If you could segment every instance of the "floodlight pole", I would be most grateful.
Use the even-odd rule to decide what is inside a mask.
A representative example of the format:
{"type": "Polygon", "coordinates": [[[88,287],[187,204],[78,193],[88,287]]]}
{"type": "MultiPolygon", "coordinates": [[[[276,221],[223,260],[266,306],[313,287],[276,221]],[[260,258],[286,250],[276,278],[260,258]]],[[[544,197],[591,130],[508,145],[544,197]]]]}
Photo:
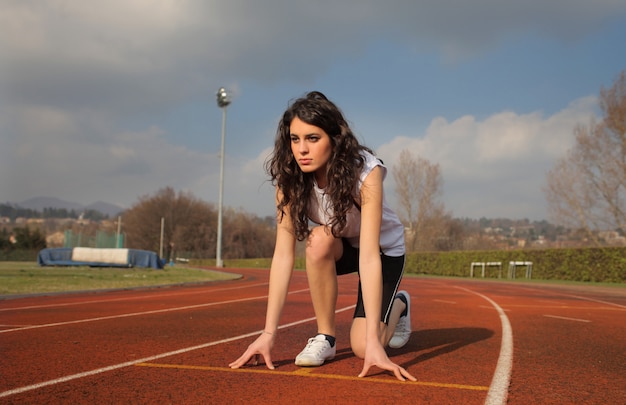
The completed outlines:
{"type": "Polygon", "coordinates": [[[218,201],[218,223],[217,232],[216,255],[216,267],[223,268],[222,254],[222,234],[223,198],[224,176],[225,142],[226,124],[226,108],[230,103],[231,101],[224,87],[221,87],[217,93],[217,101],[218,107],[222,109],[222,120],[221,141],[220,164],[219,194],[218,201]]]}

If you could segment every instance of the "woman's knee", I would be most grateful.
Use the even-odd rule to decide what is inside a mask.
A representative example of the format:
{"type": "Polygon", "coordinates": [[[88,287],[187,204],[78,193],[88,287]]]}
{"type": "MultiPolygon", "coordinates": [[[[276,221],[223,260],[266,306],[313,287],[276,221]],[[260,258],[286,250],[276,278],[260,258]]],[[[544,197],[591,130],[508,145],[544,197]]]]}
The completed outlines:
{"type": "Polygon", "coordinates": [[[365,354],[365,347],[366,343],[365,334],[365,318],[354,318],[351,328],[350,335],[350,342],[351,348],[356,357],[364,358],[365,354]]]}
{"type": "MultiPolygon", "coordinates": [[[[353,353],[360,358],[364,358],[366,349],[366,318],[361,317],[353,318],[350,334],[350,342],[353,353]]],[[[386,337],[388,326],[384,323],[380,321],[379,328],[379,336],[381,336],[381,345],[384,347],[388,346],[386,337]]]]}
{"type": "Polygon", "coordinates": [[[331,260],[335,261],[339,259],[341,255],[340,249],[341,245],[341,240],[334,237],[327,227],[318,226],[313,229],[306,242],[306,256],[307,262],[314,262],[318,261],[331,260]]]}

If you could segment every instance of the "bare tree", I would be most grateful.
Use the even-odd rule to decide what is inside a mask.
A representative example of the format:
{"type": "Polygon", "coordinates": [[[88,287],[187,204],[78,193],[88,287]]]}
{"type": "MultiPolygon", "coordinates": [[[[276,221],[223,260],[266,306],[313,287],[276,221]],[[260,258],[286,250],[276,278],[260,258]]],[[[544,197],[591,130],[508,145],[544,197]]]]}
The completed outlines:
{"type": "Polygon", "coordinates": [[[445,211],[444,204],[440,201],[443,180],[439,165],[430,163],[427,159],[414,157],[408,150],[404,150],[400,153],[398,161],[393,167],[393,174],[396,185],[396,191],[401,209],[400,214],[401,219],[408,228],[407,239],[409,250],[432,250],[442,246],[448,246],[448,243],[441,243],[450,236],[447,227],[451,222],[449,216],[445,211]]]}
{"type": "MultiPolygon", "coordinates": [[[[163,242],[165,259],[169,259],[174,255],[182,253],[193,258],[214,258],[216,253],[217,213],[213,205],[198,199],[190,193],[175,192],[171,187],[167,187],[150,196],[143,197],[123,215],[123,223],[128,247],[147,250],[158,251],[160,246],[161,218],[164,218],[163,242]]],[[[247,213],[226,208],[224,218],[224,258],[230,259],[235,258],[270,257],[273,251],[275,234],[274,224],[247,213]]]]}
{"type": "Polygon", "coordinates": [[[253,215],[240,210],[228,209],[225,216],[224,258],[256,258],[271,257],[274,248],[276,231],[274,220],[261,219],[253,215]]]}
{"type": "Polygon", "coordinates": [[[172,251],[191,251],[205,253],[215,249],[216,211],[212,206],[196,198],[190,193],[176,192],[170,186],[158,191],[154,196],[142,196],[137,203],[124,213],[123,222],[128,246],[140,249],[158,251],[160,246],[161,218],[164,218],[164,224],[163,235],[165,256],[169,257],[172,251]]]}
{"type": "Polygon", "coordinates": [[[410,230],[415,228],[417,220],[417,215],[419,194],[418,187],[420,173],[415,159],[409,151],[404,150],[399,154],[398,162],[394,165],[392,170],[395,183],[397,197],[401,208],[400,213],[401,220],[407,225],[410,230]]]}
{"type": "Polygon", "coordinates": [[[601,121],[591,120],[587,126],[581,125],[574,128],[575,144],[556,164],[547,174],[547,184],[544,190],[551,216],[556,223],[575,229],[584,229],[592,239],[599,243],[595,235],[597,230],[626,230],[626,74],[623,70],[612,86],[608,89],[602,88],[600,92],[599,105],[603,115],[601,121]]]}

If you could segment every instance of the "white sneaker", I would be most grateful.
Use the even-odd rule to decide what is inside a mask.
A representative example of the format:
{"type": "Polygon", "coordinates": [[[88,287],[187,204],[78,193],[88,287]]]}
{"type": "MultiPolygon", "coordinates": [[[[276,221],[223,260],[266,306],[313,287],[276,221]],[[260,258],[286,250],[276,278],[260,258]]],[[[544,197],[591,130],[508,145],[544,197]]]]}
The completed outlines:
{"type": "Polygon", "coordinates": [[[395,329],[394,333],[388,344],[390,348],[400,348],[404,346],[409,340],[411,333],[410,303],[410,296],[407,291],[402,290],[397,293],[404,296],[407,302],[407,312],[405,316],[400,317],[395,329]]]}
{"type": "Polygon", "coordinates": [[[331,360],[335,357],[336,351],[336,344],[333,348],[323,334],[319,334],[316,336],[309,339],[307,345],[300,354],[296,357],[295,362],[296,366],[320,366],[327,360],[331,360]]]}

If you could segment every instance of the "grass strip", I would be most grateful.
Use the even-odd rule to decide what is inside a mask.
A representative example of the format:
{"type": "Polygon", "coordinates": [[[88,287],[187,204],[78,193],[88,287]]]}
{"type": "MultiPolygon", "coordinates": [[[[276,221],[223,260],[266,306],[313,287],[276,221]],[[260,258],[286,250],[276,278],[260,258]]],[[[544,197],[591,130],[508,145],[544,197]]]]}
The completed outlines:
{"type": "Polygon", "coordinates": [[[234,274],[184,266],[167,266],[163,269],[139,268],[112,268],[79,266],[57,267],[40,267],[36,262],[0,262],[0,296],[73,291],[81,291],[107,289],[118,289],[142,287],[233,279],[238,278],[239,274],[234,274]]]}

